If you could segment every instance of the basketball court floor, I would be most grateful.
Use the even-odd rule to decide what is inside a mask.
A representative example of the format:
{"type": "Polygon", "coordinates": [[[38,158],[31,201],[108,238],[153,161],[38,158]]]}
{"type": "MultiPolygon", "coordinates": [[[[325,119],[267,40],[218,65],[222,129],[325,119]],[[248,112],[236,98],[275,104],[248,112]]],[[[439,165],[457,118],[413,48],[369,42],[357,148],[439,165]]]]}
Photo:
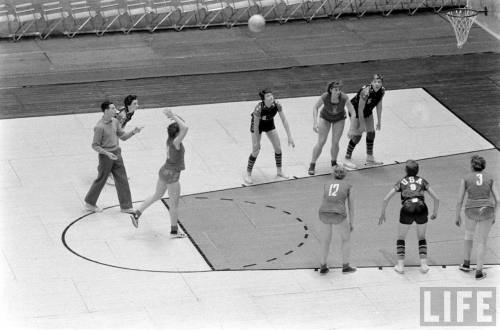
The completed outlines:
{"type": "MultiPolygon", "coordinates": [[[[325,149],[318,162],[318,175],[309,178],[306,171],[315,137],[309,119],[309,111],[317,96],[281,100],[296,141],[296,148],[283,147],[285,169],[294,179],[276,180],[273,151],[265,137],[255,171],[256,186],[242,187],[242,176],[249,150],[249,113],[256,101],[177,107],[173,108],[189,123],[190,131],[185,143],[187,169],[182,175],[183,196],[179,219],[190,239],[172,240],[168,236],[169,218],[165,204],[157,203],[144,213],[139,229],[133,227],[127,215],[119,212],[114,187],[106,185],[99,201],[105,212],[97,214],[85,212],[80,205],[95,175],[95,156],[89,145],[93,125],[100,117],[99,113],[4,120],[0,122],[2,133],[13,134],[22,131],[22,150],[10,143],[2,145],[2,218],[2,249],[1,268],[3,291],[3,321],[13,327],[49,329],[129,328],[140,329],[246,329],[361,328],[418,328],[418,290],[420,286],[497,286],[500,276],[498,266],[490,266],[487,279],[477,283],[470,275],[459,272],[456,266],[461,260],[462,232],[452,224],[459,178],[467,172],[470,153],[479,153],[487,159],[489,168],[498,181],[499,155],[495,147],[465,124],[423,89],[388,90],[384,103],[383,125],[376,142],[376,155],[387,165],[350,172],[347,178],[355,187],[357,219],[353,236],[352,263],[360,268],[356,274],[344,275],[337,268],[324,277],[317,273],[319,245],[315,226],[322,186],[329,176],[329,150],[325,149]],[[403,276],[392,271],[398,202],[393,201],[388,211],[388,223],[378,228],[377,221],[383,196],[403,174],[403,163],[408,157],[421,160],[421,174],[428,179],[441,198],[439,218],[428,225],[431,271],[424,275],[412,266],[403,276]],[[416,100],[409,107],[400,106],[408,97],[416,100]],[[460,137],[451,141],[448,136],[460,137]]],[[[158,169],[164,160],[167,122],[159,109],[141,109],[134,118],[134,124],[145,129],[131,140],[121,143],[135,201],[139,202],[153,191],[158,169]]],[[[500,262],[498,228],[493,227],[488,246],[487,263],[496,265],[500,262]]],[[[418,263],[415,234],[411,231],[408,242],[408,265],[418,263]]],[[[354,152],[354,161],[363,162],[365,147],[362,142],[354,152]]],[[[339,267],[338,247],[335,243],[330,261],[332,266],[339,267]]],[[[285,142],[284,128],[278,123],[281,139],[285,142]]],[[[341,140],[341,155],[345,150],[347,140],[341,140]]]]}
{"type": "MultiPolygon", "coordinates": [[[[294,149],[286,145],[286,136],[280,120],[276,120],[282,144],[284,168],[291,178],[286,180],[276,178],[273,150],[267,138],[262,137],[262,149],[254,169],[254,186],[242,187],[242,177],[250,150],[250,113],[258,100],[248,98],[244,101],[175,106],[171,108],[185,119],[190,128],[186,140],[186,170],[181,174],[182,195],[179,220],[188,239],[169,239],[168,197],[147,209],[137,229],[133,227],[128,216],[120,212],[114,187],[106,185],[97,204],[105,209],[103,213],[90,213],[83,210],[83,199],[96,174],[97,157],[90,146],[93,127],[102,114],[96,112],[0,120],[0,252],[0,325],[5,329],[340,329],[416,329],[420,327],[420,287],[498,287],[500,280],[500,239],[498,226],[494,226],[490,234],[486,256],[488,277],[480,282],[456,269],[462,258],[462,230],[453,225],[459,179],[468,172],[470,155],[480,153],[487,161],[488,170],[499,182],[500,156],[497,145],[443,104],[446,95],[433,95],[423,84],[420,88],[389,88],[385,96],[382,125],[375,142],[375,156],[384,162],[383,166],[350,171],[346,178],[355,187],[356,221],[352,239],[352,264],[359,268],[355,274],[343,275],[340,270],[338,240],[335,235],[329,263],[334,268],[324,277],[314,270],[319,265],[318,214],[323,182],[329,179],[329,140],[317,164],[317,175],[309,177],[307,171],[316,136],[312,129],[311,110],[319,95],[315,93],[299,97],[277,97],[283,105],[296,145],[294,149]],[[417,242],[414,229],[409,232],[407,244],[407,270],[403,276],[393,271],[399,201],[394,197],[387,210],[387,221],[382,227],[377,225],[383,197],[403,174],[403,164],[409,157],[419,161],[422,174],[441,198],[438,218],[428,224],[430,273],[422,274],[418,268],[417,242]]],[[[144,131],[121,144],[135,205],[151,194],[156,184],[158,169],[165,160],[166,121],[159,107],[144,106],[135,114],[131,126],[144,126],[144,131]]],[[[366,147],[363,139],[354,152],[353,161],[363,163],[366,147]]],[[[340,142],[339,161],[343,158],[347,143],[345,133],[340,142]]],[[[496,114],[491,114],[491,122],[497,122],[496,114]]],[[[32,101],[37,95],[26,96],[32,101]]]]}

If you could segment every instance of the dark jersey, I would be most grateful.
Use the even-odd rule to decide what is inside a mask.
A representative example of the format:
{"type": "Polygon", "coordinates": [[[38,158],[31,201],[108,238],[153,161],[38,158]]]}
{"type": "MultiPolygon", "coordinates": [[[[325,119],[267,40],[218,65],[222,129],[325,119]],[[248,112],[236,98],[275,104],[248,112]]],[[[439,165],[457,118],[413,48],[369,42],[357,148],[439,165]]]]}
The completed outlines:
{"type": "Polygon", "coordinates": [[[259,133],[271,130],[275,128],[274,122],[274,118],[278,112],[282,112],[282,107],[280,103],[275,100],[270,107],[267,107],[264,102],[259,102],[256,107],[251,116],[251,130],[253,133],[253,124],[255,115],[259,120],[259,133]]]}
{"type": "Polygon", "coordinates": [[[132,118],[135,112],[129,112],[127,108],[121,108],[119,111],[119,112],[116,117],[119,121],[121,125],[121,126],[123,129],[126,125],[132,118]]]}
{"type": "Polygon", "coordinates": [[[429,184],[426,180],[418,176],[406,176],[400,180],[396,183],[394,187],[395,191],[400,192],[401,194],[401,199],[403,203],[407,200],[416,198],[424,202],[424,191],[428,190],[429,184]]]}
{"type": "Polygon", "coordinates": [[[385,94],[385,90],[383,86],[377,91],[374,90],[371,84],[362,87],[357,93],[351,100],[351,102],[356,111],[356,117],[359,117],[357,113],[360,100],[361,99],[365,100],[365,106],[363,110],[363,114],[365,118],[369,117],[372,113],[373,109],[381,102],[385,94]]]}

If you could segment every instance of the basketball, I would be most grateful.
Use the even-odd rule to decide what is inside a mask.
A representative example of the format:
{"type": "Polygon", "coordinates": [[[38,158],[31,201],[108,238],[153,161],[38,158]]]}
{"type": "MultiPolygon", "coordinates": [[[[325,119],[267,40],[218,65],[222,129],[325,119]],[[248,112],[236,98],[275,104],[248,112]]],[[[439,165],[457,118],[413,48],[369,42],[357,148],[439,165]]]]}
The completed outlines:
{"type": "Polygon", "coordinates": [[[248,21],[248,26],[249,30],[255,33],[261,32],[264,30],[266,22],[263,16],[258,14],[251,16],[248,21]]]}

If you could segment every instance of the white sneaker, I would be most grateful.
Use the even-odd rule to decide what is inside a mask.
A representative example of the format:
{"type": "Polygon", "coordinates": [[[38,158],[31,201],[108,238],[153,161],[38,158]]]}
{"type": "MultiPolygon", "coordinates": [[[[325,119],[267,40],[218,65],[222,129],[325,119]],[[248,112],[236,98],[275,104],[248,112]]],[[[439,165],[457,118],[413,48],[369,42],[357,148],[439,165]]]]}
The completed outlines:
{"type": "Polygon", "coordinates": [[[404,273],[404,267],[400,266],[401,265],[397,265],[393,267],[395,268],[394,269],[397,273],[402,274],[404,273]]]}
{"type": "Polygon", "coordinates": [[[344,167],[345,167],[349,169],[356,169],[359,167],[356,164],[351,161],[351,159],[345,158],[343,163],[344,167]]]}
{"type": "Polygon", "coordinates": [[[244,183],[249,185],[253,184],[253,179],[252,181],[251,175],[250,175],[247,173],[246,172],[243,176],[244,183]]]}
{"type": "Polygon", "coordinates": [[[421,273],[426,274],[428,271],[429,273],[430,268],[427,264],[423,263],[422,265],[421,263],[420,269],[421,273]]]}
{"type": "Polygon", "coordinates": [[[290,176],[281,170],[280,169],[277,173],[277,177],[280,177],[285,179],[289,179],[290,177],[290,176]]]}
{"type": "Polygon", "coordinates": [[[383,162],[382,162],[375,160],[374,156],[372,155],[367,155],[366,161],[365,165],[370,166],[374,166],[383,165],[383,162]]]}
{"type": "Polygon", "coordinates": [[[187,236],[187,235],[179,231],[178,232],[174,234],[172,233],[170,233],[170,237],[174,239],[179,239],[188,237],[187,236]]]}
{"type": "Polygon", "coordinates": [[[88,204],[90,203],[85,203],[84,206],[85,210],[88,211],[92,212],[99,213],[103,211],[100,207],[94,205],[88,204]]]}

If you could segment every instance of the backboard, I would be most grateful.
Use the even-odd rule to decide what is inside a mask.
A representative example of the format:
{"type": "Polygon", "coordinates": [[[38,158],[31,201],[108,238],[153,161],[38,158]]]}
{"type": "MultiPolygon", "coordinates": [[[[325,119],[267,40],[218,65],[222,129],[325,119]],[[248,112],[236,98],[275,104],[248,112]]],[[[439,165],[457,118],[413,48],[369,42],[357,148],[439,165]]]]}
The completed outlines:
{"type": "Polygon", "coordinates": [[[484,7],[487,7],[487,15],[482,14],[478,15],[475,22],[485,30],[496,38],[500,40],[500,0],[467,0],[467,7],[480,11],[484,10],[484,7]]]}

